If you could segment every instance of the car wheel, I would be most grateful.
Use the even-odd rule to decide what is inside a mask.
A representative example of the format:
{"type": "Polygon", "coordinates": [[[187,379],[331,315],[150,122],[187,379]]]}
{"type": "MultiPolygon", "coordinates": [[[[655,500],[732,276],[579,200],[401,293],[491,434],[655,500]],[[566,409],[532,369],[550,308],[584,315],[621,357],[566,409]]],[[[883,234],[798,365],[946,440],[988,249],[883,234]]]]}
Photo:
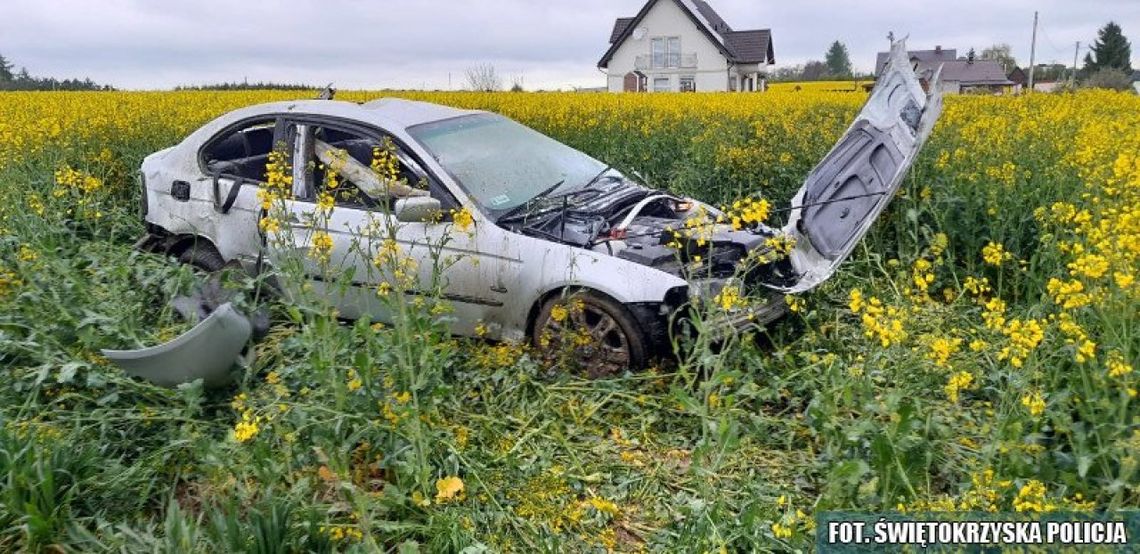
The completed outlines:
{"type": "Polygon", "coordinates": [[[180,252],[177,257],[178,262],[189,265],[206,273],[213,273],[221,270],[227,264],[219,252],[208,243],[196,242],[180,252]]]}
{"type": "Polygon", "coordinates": [[[552,298],[544,303],[537,316],[532,334],[532,342],[543,361],[566,364],[594,378],[618,374],[627,369],[641,369],[646,365],[648,351],[645,336],[637,322],[625,307],[609,298],[588,291],[552,298]]]}

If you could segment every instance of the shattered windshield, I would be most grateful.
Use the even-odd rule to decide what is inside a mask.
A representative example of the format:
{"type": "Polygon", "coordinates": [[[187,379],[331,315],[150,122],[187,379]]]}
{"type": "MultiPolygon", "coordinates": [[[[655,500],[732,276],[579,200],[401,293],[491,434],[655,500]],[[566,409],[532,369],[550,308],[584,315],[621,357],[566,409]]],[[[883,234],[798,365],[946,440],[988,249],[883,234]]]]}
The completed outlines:
{"type": "Polygon", "coordinates": [[[572,190],[583,186],[607,167],[604,163],[512,120],[495,114],[476,114],[412,127],[408,130],[481,206],[495,214],[503,213],[521,205],[561,182],[554,193],[572,190]]]}

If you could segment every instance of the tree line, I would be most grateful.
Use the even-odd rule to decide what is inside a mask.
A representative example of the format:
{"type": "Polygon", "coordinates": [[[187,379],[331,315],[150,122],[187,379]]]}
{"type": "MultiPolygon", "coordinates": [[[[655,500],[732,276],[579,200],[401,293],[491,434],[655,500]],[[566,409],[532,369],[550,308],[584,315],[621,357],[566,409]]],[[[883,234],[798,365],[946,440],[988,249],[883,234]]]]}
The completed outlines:
{"type": "Polygon", "coordinates": [[[108,85],[100,85],[89,78],[79,79],[57,79],[53,77],[37,77],[30,75],[25,66],[14,72],[14,64],[0,54],[0,90],[32,91],[43,90],[86,91],[108,91],[114,89],[108,85]]]}

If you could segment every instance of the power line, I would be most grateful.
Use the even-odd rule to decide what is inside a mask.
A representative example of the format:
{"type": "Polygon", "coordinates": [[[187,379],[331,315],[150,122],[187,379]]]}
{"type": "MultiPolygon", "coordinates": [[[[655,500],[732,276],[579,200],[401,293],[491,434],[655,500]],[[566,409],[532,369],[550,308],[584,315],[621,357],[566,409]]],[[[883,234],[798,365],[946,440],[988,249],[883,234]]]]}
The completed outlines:
{"type": "Polygon", "coordinates": [[[1046,42],[1056,55],[1063,55],[1067,54],[1068,50],[1067,48],[1060,48],[1052,41],[1046,28],[1043,24],[1039,24],[1039,31],[1045,40],[1046,42]]]}

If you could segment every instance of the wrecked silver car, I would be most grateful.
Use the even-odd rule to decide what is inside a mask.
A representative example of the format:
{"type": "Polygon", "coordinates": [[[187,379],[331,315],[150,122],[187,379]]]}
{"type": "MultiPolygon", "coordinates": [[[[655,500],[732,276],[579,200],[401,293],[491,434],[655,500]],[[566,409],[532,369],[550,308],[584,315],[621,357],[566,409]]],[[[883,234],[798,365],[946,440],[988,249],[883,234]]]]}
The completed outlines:
{"type": "MultiPolygon", "coordinates": [[[[641,366],[667,341],[671,316],[697,297],[712,298],[729,283],[741,283],[750,291],[766,290],[771,299],[725,315],[724,326],[763,325],[784,313],[783,294],[807,291],[830,277],[888,204],[931,131],[942,107],[936,76],[924,87],[912,70],[900,42],[861,113],[828,155],[817,165],[793,199],[788,224],[779,230],[762,225],[734,226],[714,206],[646,186],[598,160],[500,115],[390,98],[359,104],[327,100],[270,103],[237,110],[208,123],[176,146],[151,155],[143,162],[143,213],[150,235],[145,244],[209,271],[235,261],[252,270],[259,263],[308,247],[314,230],[303,228],[316,203],[330,152],[348,153],[340,178],[356,187],[357,195],[339,196],[328,222],[332,260],[342,264],[368,264],[351,253],[355,233],[365,219],[383,217],[395,226],[400,247],[411,256],[428,256],[426,245],[448,234],[445,251],[464,260],[443,270],[444,296],[455,305],[450,324],[454,334],[539,344],[545,333],[572,323],[594,339],[579,355],[592,362],[616,368],[641,366]],[[286,144],[293,174],[287,224],[297,240],[284,244],[264,241],[258,225],[264,214],[258,195],[274,145],[286,144]],[[367,170],[373,150],[383,144],[394,145],[401,178],[427,187],[378,187],[367,170]],[[567,291],[574,291],[582,309],[570,321],[551,315],[567,291]],[[458,232],[446,214],[465,209],[473,218],[473,232],[458,232]],[[768,257],[775,240],[783,237],[791,251],[768,257]],[[683,232],[701,217],[700,233],[683,232]]],[[[384,320],[387,316],[374,291],[382,284],[365,278],[346,292],[314,282],[345,317],[384,320]]],[[[421,269],[421,291],[430,289],[433,276],[421,269]]]]}

